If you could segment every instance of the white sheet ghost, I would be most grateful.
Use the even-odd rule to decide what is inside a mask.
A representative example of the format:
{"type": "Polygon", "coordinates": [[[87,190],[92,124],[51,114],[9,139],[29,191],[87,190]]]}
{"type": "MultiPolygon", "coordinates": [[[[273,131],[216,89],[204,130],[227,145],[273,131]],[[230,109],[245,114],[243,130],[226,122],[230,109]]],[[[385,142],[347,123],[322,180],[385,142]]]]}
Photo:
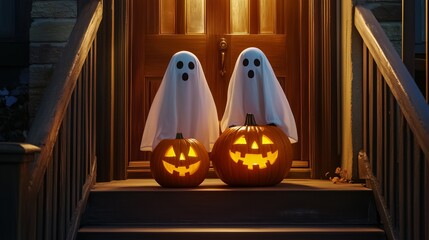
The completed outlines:
{"type": "Polygon", "coordinates": [[[294,117],[286,97],[265,54],[258,48],[251,47],[242,51],[237,60],[230,81],[228,91],[226,108],[221,123],[221,130],[223,131],[231,125],[243,125],[247,113],[253,113],[257,124],[261,125],[270,124],[274,124],[281,128],[289,138],[292,144],[298,141],[298,136],[294,117]]]}
{"type": "Polygon", "coordinates": [[[190,52],[184,51],[180,51],[173,55],[169,63],[159,88],[156,94],[150,109],[143,134],[140,149],[142,151],[152,151],[162,139],[170,139],[175,138],[177,132],[181,132],[185,138],[195,138],[205,146],[207,151],[211,151],[213,145],[219,135],[219,122],[216,107],[201,65],[197,57],[190,52]]]}

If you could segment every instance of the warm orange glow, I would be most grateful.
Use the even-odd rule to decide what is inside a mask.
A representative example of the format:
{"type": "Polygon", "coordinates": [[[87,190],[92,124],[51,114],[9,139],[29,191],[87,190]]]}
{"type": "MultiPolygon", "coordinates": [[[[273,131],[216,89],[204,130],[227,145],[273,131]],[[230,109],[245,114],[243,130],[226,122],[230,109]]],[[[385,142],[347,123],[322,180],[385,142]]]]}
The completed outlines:
{"type": "Polygon", "coordinates": [[[170,146],[166,152],[164,156],[167,157],[176,157],[176,155],[174,151],[173,146],[170,146]]]}
{"type": "MultiPolygon", "coordinates": [[[[179,173],[179,176],[184,176],[188,173],[191,175],[195,173],[198,169],[200,166],[200,162],[195,163],[188,166],[180,166],[178,167],[163,160],[163,165],[166,170],[171,174],[175,172],[179,173]]],[[[172,145],[167,150],[164,156],[167,157],[176,157],[176,154],[172,145]]],[[[195,151],[191,145],[188,153],[188,157],[197,157],[197,155],[195,151]]],[[[179,161],[185,161],[186,159],[184,153],[180,153],[179,157],[179,161]]]]}
{"type": "Polygon", "coordinates": [[[186,0],[186,33],[189,34],[194,34],[199,33],[197,34],[205,33],[205,25],[206,11],[205,0],[186,0]]]}
{"type": "Polygon", "coordinates": [[[251,146],[251,149],[255,149],[253,150],[259,149],[258,144],[257,145],[256,141],[254,141],[251,146]]]}
{"type": "Polygon", "coordinates": [[[173,34],[176,32],[175,28],[176,22],[175,24],[176,14],[176,0],[160,0],[160,29],[160,33],[163,34],[173,34]]]}
{"type": "MultiPolygon", "coordinates": [[[[267,168],[267,163],[274,164],[277,159],[278,155],[278,151],[274,152],[267,152],[267,157],[264,158],[261,154],[246,153],[244,157],[241,157],[241,152],[237,151],[235,152],[229,151],[232,160],[237,163],[240,161],[247,166],[249,170],[253,170],[254,166],[259,166],[259,169],[267,168]]],[[[244,135],[243,135],[236,139],[236,141],[232,144],[238,144],[243,145],[247,144],[247,141],[244,135]]],[[[262,135],[261,143],[264,145],[269,144],[274,144],[272,140],[268,137],[266,135],[262,135]]],[[[254,150],[258,150],[260,148],[255,140],[249,147],[254,150]]]]}
{"type": "Polygon", "coordinates": [[[276,5],[275,0],[260,0],[259,3],[259,20],[260,26],[259,33],[264,34],[274,34],[275,32],[276,20],[276,5]]]}
{"type": "Polygon", "coordinates": [[[240,137],[233,143],[236,144],[247,144],[247,142],[244,136],[244,135],[240,137]]]}
{"type": "MultiPolygon", "coordinates": [[[[240,137],[232,144],[236,145],[234,144],[247,144],[247,142],[244,135],[240,137]]],[[[264,135],[262,135],[262,144],[274,144],[271,139],[264,135]]],[[[252,145],[252,149],[258,149],[256,142],[253,142],[252,145]]]]}
{"type": "Polygon", "coordinates": [[[231,33],[236,34],[248,34],[249,32],[249,0],[232,0],[234,1],[230,1],[230,17],[231,33]]]}
{"type": "Polygon", "coordinates": [[[264,134],[262,137],[262,144],[273,144],[272,140],[266,136],[264,134]]]}
{"type": "Polygon", "coordinates": [[[244,157],[241,157],[241,152],[237,151],[233,153],[232,151],[229,151],[231,159],[235,162],[238,163],[240,160],[244,166],[245,164],[249,170],[253,170],[255,165],[259,167],[259,169],[263,169],[267,168],[267,163],[269,163],[272,165],[275,163],[278,157],[278,151],[273,152],[275,153],[269,152],[267,152],[267,157],[263,158],[262,154],[251,154],[247,153],[244,157]]]}
{"type": "Polygon", "coordinates": [[[163,161],[164,168],[171,174],[172,174],[175,172],[176,172],[182,177],[186,176],[187,172],[190,175],[192,175],[198,170],[200,166],[200,162],[195,163],[188,166],[181,166],[177,167],[165,161],[163,161]]]}
{"type": "Polygon", "coordinates": [[[189,153],[188,152],[188,157],[197,157],[197,155],[195,151],[192,147],[193,146],[190,146],[189,153]]]}

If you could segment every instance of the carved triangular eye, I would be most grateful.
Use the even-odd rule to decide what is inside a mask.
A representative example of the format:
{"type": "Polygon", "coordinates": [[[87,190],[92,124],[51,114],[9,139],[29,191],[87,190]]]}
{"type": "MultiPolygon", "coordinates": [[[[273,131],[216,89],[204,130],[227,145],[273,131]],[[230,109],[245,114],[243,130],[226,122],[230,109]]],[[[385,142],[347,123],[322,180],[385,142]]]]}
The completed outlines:
{"type": "Polygon", "coordinates": [[[165,155],[165,157],[176,157],[176,155],[174,151],[173,146],[170,146],[166,152],[165,155]]]}
{"type": "Polygon", "coordinates": [[[262,137],[262,144],[273,144],[272,140],[266,136],[264,134],[262,137]]]}
{"type": "Polygon", "coordinates": [[[240,137],[233,143],[236,144],[247,144],[247,142],[244,136],[244,135],[240,137]]]}
{"type": "Polygon", "coordinates": [[[188,152],[188,157],[197,157],[197,155],[195,151],[192,147],[193,146],[190,146],[189,153],[188,152]]]}

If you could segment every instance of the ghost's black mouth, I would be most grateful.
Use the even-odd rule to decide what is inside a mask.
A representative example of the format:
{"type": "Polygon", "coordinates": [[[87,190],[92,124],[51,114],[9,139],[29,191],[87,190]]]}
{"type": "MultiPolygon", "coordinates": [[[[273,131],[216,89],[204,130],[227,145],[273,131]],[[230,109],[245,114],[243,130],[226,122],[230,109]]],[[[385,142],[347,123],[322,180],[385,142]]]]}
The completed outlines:
{"type": "Polygon", "coordinates": [[[182,79],[183,81],[187,81],[189,78],[189,77],[188,73],[183,73],[182,75],[182,79]]]}
{"type": "Polygon", "coordinates": [[[255,75],[253,70],[249,70],[248,72],[248,76],[249,78],[253,78],[254,76],[255,75]]]}

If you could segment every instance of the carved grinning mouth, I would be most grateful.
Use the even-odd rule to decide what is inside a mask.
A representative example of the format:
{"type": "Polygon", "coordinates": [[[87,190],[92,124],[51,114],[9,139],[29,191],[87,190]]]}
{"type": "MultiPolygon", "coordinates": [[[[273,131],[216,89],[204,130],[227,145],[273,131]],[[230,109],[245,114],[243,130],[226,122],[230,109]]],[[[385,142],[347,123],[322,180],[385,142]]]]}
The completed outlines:
{"type": "Polygon", "coordinates": [[[167,162],[163,160],[163,164],[165,169],[171,174],[173,174],[174,171],[178,173],[180,177],[181,176],[185,176],[188,172],[190,176],[191,175],[195,173],[199,168],[200,166],[200,162],[195,163],[188,166],[181,166],[177,167],[174,165],[167,162]]]}
{"type": "Polygon", "coordinates": [[[276,162],[278,155],[278,150],[273,153],[271,151],[267,152],[267,156],[263,158],[262,154],[252,154],[248,153],[243,157],[241,157],[241,152],[237,151],[234,154],[231,150],[230,152],[229,150],[230,156],[234,162],[239,163],[237,162],[241,161],[243,165],[248,166],[246,167],[250,170],[254,170],[254,166],[259,166],[259,169],[263,169],[267,168],[267,163],[271,163],[269,164],[272,165],[276,162]]]}

